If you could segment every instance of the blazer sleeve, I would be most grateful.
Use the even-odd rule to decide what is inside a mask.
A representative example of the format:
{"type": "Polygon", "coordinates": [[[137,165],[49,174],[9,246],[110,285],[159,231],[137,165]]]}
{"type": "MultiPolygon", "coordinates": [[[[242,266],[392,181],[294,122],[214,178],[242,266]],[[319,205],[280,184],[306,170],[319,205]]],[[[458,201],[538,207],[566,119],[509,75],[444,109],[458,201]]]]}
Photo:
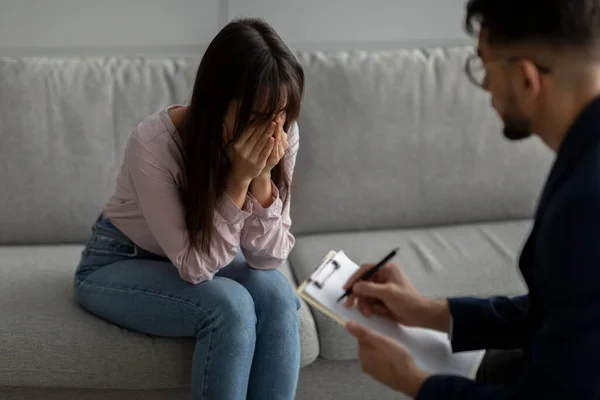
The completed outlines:
{"type": "Polygon", "coordinates": [[[511,349],[523,347],[525,336],[525,318],[529,305],[529,295],[524,295],[512,298],[504,297],[493,297],[486,299],[467,297],[450,298],[448,300],[453,321],[451,340],[454,352],[477,350],[490,348],[499,349],[511,349]]]}

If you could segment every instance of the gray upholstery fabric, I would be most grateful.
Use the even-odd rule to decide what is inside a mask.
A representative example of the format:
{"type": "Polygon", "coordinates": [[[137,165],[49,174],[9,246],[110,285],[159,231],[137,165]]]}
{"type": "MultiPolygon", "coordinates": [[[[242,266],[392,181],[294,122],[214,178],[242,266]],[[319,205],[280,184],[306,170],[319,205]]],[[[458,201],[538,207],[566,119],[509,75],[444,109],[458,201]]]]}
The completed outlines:
{"type": "Polygon", "coordinates": [[[361,371],[359,363],[354,361],[348,362],[335,362],[321,359],[301,370],[296,400],[347,400],[351,399],[370,400],[408,400],[408,398],[398,393],[394,392],[372,379],[361,371]]]}
{"type": "MultiPolygon", "coordinates": [[[[407,398],[386,388],[382,385],[363,374],[357,362],[332,362],[321,359],[301,370],[296,400],[347,400],[351,399],[370,400],[407,400],[407,398]]],[[[134,391],[130,390],[98,390],[66,388],[51,389],[45,388],[0,388],[0,399],[5,400],[190,400],[189,389],[185,387],[167,390],[134,391]]]]}
{"type": "Polygon", "coordinates": [[[98,389],[62,388],[8,387],[0,387],[0,398],[4,400],[192,400],[190,394],[189,388],[185,387],[172,389],[150,390],[98,389]]]}
{"type": "MultiPolygon", "coordinates": [[[[190,363],[194,343],[194,339],[172,339],[156,338],[118,328],[87,313],[76,304],[72,287],[73,275],[81,250],[81,246],[36,246],[18,247],[0,247],[0,386],[49,387],[61,386],[79,388],[153,389],[178,387],[189,384],[190,363]]],[[[304,303],[299,313],[302,339],[302,366],[306,365],[315,360],[319,352],[317,336],[313,319],[307,307],[304,303]]],[[[289,268],[286,264],[281,271],[291,278],[289,268]]]]}
{"type": "Polygon", "coordinates": [[[537,139],[512,144],[502,137],[500,121],[490,106],[489,95],[470,84],[463,71],[466,58],[473,49],[461,47],[444,49],[341,53],[336,54],[306,53],[299,54],[306,71],[307,91],[299,124],[301,141],[294,184],[292,216],[296,233],[317,233],[367,229],[395,229],[408,227],[530,217],[552,158],[551,152],[537,139]]]}
{"type": "MultiPolygon", "coordinates": [[[[303,280],[318,266],[329,250],[342,250],[357,263],[376,262],[396,246],[400,246],[401,250],[392,262],[400,265],[416,287],[426,295],[441,298],[460,295],[488,296],[493,295],[515,295],[524,293],[525,289],[516,265],[519,250],[529,231],[530,221],[518,221],[492,224],[479,224],[426,229],[362,232],[317,235],[300,238],[290,258],[298,281],[303,280]]],[[[332,360],[342,360],[357,359],[356,341],[339,325],[315,309],[313,313],[317,326],[322,357],[332,360]]]]}
{"type": "Polygon", "coordinates": [[[74,58],[64,59],[44,58],[0,59],[0,165],[3,194],[0,198],[0,244],[77,243],[84,241],[100,207],[112,192],[127,138],[141,119],[170,103],[186,101],[191,91],[197,61],[167,59],[153,60],[118,58],[74,58]]]}

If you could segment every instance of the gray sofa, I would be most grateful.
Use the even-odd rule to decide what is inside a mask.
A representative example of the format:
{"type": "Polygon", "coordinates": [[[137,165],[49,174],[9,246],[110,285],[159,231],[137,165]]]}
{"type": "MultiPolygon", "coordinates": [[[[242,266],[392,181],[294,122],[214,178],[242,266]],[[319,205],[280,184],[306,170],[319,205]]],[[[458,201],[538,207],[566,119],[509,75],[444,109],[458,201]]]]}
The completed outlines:
{"type": "MultiPolygon", "coordinates": [[[[292,194],[293,229],[298,241],[287,263],[280,268],[294,285],[308,276],[330,249],[342,249],[357,262],[374,261],[396,244],[403,248],[396,259],[421,291],[431,296],[519,294],[525,290],[514,262],[529,228],[532,214],[553,155],[535,138],[518,144],[505,141],[487,95],[471,85],[462,72],[470,47],[455,47],[378,52],[298,53],[308,80],[300,122],[300,147],[292,194]]],[[[156,338],[121,329],[85,313],[75,302],[71,282],[81,249],[99,209],[112,190],[127,137],[140,119],[168,104],[186,102],[190,93],[198,59],[194,58],[2,58],[0,66],[0,398],[13,400],[178,399],[187,399],[193,340],[156,338]]],[[[354,340],[332,321],[303,304],[300,313],[303,360],[297,399],[401,399],[360,372],[354,340]]]]}

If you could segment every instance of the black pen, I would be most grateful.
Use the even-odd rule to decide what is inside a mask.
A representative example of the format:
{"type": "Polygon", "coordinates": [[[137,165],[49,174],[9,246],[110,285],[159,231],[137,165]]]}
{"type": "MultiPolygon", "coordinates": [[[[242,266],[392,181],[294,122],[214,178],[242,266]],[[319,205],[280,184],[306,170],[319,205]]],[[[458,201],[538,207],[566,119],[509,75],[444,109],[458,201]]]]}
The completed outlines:
{"type": "MultiPolygon", "coordinates": [[[[368,280],[382,267],[393,257],[394,257],[399,249],[399,246],[393,250],[377,264],[365,273],[359,280],[368,280]]],[[[352,293],[352,286],[336,301],[338,302],[352,293]]]]}

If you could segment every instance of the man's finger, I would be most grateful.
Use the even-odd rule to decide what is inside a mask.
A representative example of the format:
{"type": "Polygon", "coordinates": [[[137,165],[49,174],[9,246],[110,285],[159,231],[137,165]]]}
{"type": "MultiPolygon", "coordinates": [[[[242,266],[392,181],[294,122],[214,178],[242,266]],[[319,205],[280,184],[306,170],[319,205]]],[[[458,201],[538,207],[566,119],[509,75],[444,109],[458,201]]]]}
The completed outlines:
{"type": "Polygon", "coordinates": [[[356,337],[361,344],[365,344],[367,345],[374,346],[377,342],[381,340],[381,336],[370,329],[356,322],[351,321],[346,324],[347,330],[355,337],[356,337]]]}
{"type": "Polygon", "coordinates": [[[376,314],[383,316],[390,316],[389,310],[384,306],[381,304],[374,304],[372,307],[373,312],[376,314]]]}
{"type": "Polygon", "coordinates": [[[359,299],[357,307],[361,313],[367,317],[369,317],[373,314],[373,310],[369,301],[365,301],[364,299],[359,299]]]}
{"type": "Polygon", "coordinates": [[[378,333],[355,322],[351,321],[346,324],[347,330],[356,338],[361,346],[367,346],[374,349],[379,349],[384,351],[388,351],[391,348],[399,345],[393,339],[378,333]]]}
{"type": "Polygon", "coordinates": [[[356,298],[353,294],[352,294],[348,296],[345,301],[345,307],[347,307],[348,308],[353,306],[355,302],[356,298]]]}
{"type": "Polygon", "coordinates": [[[393,287],[389,284],[384,284],[366,281],[362,281],[355,284],[353,288],[353,292],[358,296],[371,297],[384,302],[389,299],[393,294],[393,287]]]}
{"type": "Polygon", "coordinates": [[[368,338],[369,333],[368,329],[361,325],[355,322],[351,321],[347,323],[346,322],[346,327],[349,332],[361,342],[368,338]]]}
{"type": "Polygon", "coordinates": [[[362,265],[350,278],[344,286],[344,290],[347,290],[357,281],[370,269],[376,264],[365,264],[367,265],[362,265]]]}

